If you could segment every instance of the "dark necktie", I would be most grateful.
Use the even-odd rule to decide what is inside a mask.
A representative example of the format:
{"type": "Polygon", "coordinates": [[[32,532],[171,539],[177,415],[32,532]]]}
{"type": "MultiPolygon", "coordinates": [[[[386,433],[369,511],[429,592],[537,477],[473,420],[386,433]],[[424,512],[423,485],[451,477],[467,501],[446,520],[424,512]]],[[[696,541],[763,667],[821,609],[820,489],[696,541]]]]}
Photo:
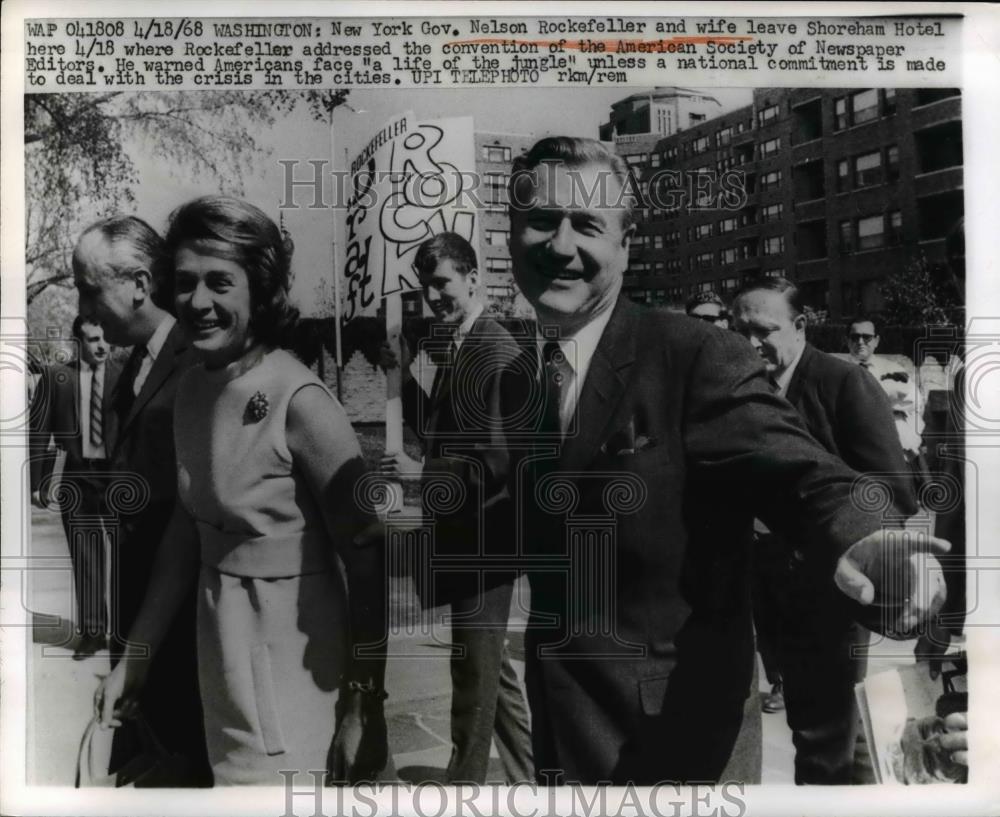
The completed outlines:
{"type": "Polygon", "coordinates": [[[97,364],[91,365],[92,375],[89,408],[89,438],[91,443],[96,449],[103,445],[103,401],[104,369],[97,364]]]}
{"type": "Polygon", "coordinates": [[[541,370],[544,401],[544,407],[541,431],[546,434],[562,435],[561,410],[563,394],[566,385],[564,372],[565,364],[565,356],[556,340],[549,340],[543,345],[542,354],[542,366],[541,370]]]}
{"type": "Polygon", "coordinates": [[[134,385],[143,361],[148,353],[146,345],[141,345],[134,348],[125,367],[119,382],[117,397],[117,411],[121,422],[124,423],[135,400],[135,394],[134,385]]]}

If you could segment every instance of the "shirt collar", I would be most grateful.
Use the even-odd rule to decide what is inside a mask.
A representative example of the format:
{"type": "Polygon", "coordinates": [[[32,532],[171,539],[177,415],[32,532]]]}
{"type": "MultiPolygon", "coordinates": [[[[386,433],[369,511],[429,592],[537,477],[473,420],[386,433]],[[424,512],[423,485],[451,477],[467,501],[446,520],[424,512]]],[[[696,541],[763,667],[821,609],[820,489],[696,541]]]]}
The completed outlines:
{"type": "Polygon", "coordinates": [[[480,317],[484,310],[484,305],[481,303],[477,303],[470,312],[466,318],[455,331],[453,337],[453,341],[457,349],[465,338],[471,331],[476,320],[480,317]]]}
{"type": "Polygon", "coordinates": [[[146,343],[146,350],[151,360],[155,360],[157,357],[170,332],[176,323],[176,319],[171,315],[167,314],[157,327],[153,334],[146,343]]]}
{"type": "Polygon", "coordinates": [[[792,362],[779,377],[774,380],[778,388],[778,392],[782,397],[786,396],[788,387],[793,376],[795,370],[801,358],[805,348],[805,344],[802,344],[796,356],[792,362]]]}
{"type": "MultiPolygon", "coordinates": [[[[609,308],[597,316],[571,336],[567,337],[560,337],[558,341],[566,359],[581,384],[587,373],[594,354],[611,316],[613,309],[609,308]]],[[[540,334],[540,327],[536,329],[539,350],[548,341],[540,334]]]]}

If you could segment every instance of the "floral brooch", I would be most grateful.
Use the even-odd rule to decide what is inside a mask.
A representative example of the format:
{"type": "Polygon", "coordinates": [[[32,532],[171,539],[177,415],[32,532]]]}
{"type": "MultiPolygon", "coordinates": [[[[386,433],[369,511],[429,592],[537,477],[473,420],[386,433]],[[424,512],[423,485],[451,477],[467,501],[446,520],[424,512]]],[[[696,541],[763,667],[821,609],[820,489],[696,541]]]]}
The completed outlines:
{"type": "Polygon", "coordinates": [[[258,390],[253,395],[248,402],[244,414],[244,423],[257,423],[264,419],[269,413],[269,402],[267,396],[262,392],[258,390]]]}

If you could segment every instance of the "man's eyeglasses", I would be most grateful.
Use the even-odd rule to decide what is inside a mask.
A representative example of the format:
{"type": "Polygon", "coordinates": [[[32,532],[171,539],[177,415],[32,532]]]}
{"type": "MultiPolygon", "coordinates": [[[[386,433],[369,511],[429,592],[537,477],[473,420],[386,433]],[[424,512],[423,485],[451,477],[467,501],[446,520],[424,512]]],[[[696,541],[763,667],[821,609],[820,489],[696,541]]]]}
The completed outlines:
{"type": "Polygon", "coordinates": [[[724,313],[719,314],[714,316],[710,315],[693,315],[691,316],[703,321],[715,324],[728,319],[728,315],[724,313]]]}
{"type": "Polygon", "coordinates": [[[876,336],[872,334],[860,333],[850,333],[848,337],[851,341],[856,343],[862,341],[866,343],[870,343],[876,336]]]}

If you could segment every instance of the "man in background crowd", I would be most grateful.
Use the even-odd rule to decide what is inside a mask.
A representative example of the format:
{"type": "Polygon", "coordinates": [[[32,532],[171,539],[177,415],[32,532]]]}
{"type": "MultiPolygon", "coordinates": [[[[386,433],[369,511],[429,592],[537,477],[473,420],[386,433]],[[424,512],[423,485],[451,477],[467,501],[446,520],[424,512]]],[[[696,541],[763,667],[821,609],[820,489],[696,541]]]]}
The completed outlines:
{"type": "MultiPolygon", "coordinates": [[[[94,223],[83,232],[73,252],[73,270],[82,313],[101,324],[110,343],[134,348],[119,380],[114,409],[118,415],[118,437],[109,455],[114,471],[133,475],[145,486],[146,502],[132,512],[120,514],[119,545],[111,567],[118,598],[117,616],[113,620],[113,633],[122,643],[130,629],[144,598],[156,550],[175,505],[177,480],[173,425],[173,404],[180,375],[196,361],[175,318],[155,300],[165,258],[162,238],[145,222],[132,216],[117,216],[94,223]]],[[[211,771],[208,764],[197,675],[193,592],[175,619],[153,662],[139,701],[139,709],[165,748],[189,761],[191,785],[211,785],[211,771]]],[[[136,732],[125,727],[115,730],[111,763],[112,770],[130,760],[140,747],[136,732]]],[[[116,664],[122,649],[143,649],[143,645],[117,644],[111,659],[116,664]]]]}
{"type": "MultiPolygon", "coordinates": [[[[513,588],[514,569],[484,570],[479,563],[482,557],[513,556],[513,511],[507,491],[509,456],[501,437],[499,388],[504,365],[517,355],[517,348],[508,331],[484,315],[476,252],[464,237],[447,231],[427,240],[418,250],[413,264],[436,324],[448,331],[434,338],[446,344],[437,367],[412,367],[403,340],[402,393],[405,421],[422,441],[424,462],[416,462],[402,452],[386,452],[379,471],[389,477],[421,476],[426,497],[436,491],[435,479],[459,477],[466,493],[459,506],[448,511],[424,509],[434,518],[434,556],[431,560],[430,586],[418,588],[426,607],[450,605],[454,653],[451,659],[452,693],[451,721],[452,753],[446,774],[449,783],[485,783],[491,742],[495,736],[507,784],[533,780],[527,707],[506,646],[506,633],[513,588]]],[[[397,364],[388,347],[383,347],[383,365],[389,369],[397,364]]]]}
{"type": "Polygon", "coordinates": [[[729,329],[729,317],[724,302],[712,289],[698,293],[689,299],[685,307],[686,314],[699,319],[723,329],[729,329]]]}
{"type": "Polygon", "coordinates": [[[847,337],[848,349],[852,360],[863,368],[869,371],[880,384],[889,398],[899,439],[910,465],[922,473],[927,468],[923,465],[921,450],[924,419],[922,414],[924,403],[920,398],[915,373],[889,358],[875,353],[881,341],[874,320],[865,317],[851,323],[847,337]]]}
{"type": "Polygon", "coordinates": [[[109,606],[106,577],[106,550],[109,520],[105,494],[111,479],[109,452],[112,448],[115,425],[112,397],[121,369],[110,358],[110,349],[98,322],[78,315],[72,323],[72,334],[78,345],[77,358],[68,365],[55,364],[42,370],[37,386],[31,420],[31,499],[35,507],[46,508],[52,496],[54,458],[46,455],[50,441],[66,452],[62,481],[65,488],[56,493],[73,568],[76,603],[78,639],[73,656],[74,660],[84,659],[107,646],[108,612],[109,606]]]}
{"type": "MultiPolygon", "coordinates": [[[[837,590],[807,533],[801,538],[782,537],[766,547],[784,547],[784,575],[770,576],[757,610],[758,618],[771,620],[764,628],[774,644],[784,685],[784,700],[795,747],[795,782],[799,784],[844,784],[863,781],[854,773],[854,754],[860,720],[853,685],[864,678],[868,632],[855,620],[854,605],[837,590]]],[[[733,299],[734,329],[746,336],[759,354],[780,395],[795,406],[813,437],[830,453],[861,474],[870,473],[891,491],[891,503],[907,517],[917,510],[888,401],[876,382],[852,365],[820,351],[806,341],[806,319],[799,289],[783,278],[767,278],[745,284],[733,299]]]]}

